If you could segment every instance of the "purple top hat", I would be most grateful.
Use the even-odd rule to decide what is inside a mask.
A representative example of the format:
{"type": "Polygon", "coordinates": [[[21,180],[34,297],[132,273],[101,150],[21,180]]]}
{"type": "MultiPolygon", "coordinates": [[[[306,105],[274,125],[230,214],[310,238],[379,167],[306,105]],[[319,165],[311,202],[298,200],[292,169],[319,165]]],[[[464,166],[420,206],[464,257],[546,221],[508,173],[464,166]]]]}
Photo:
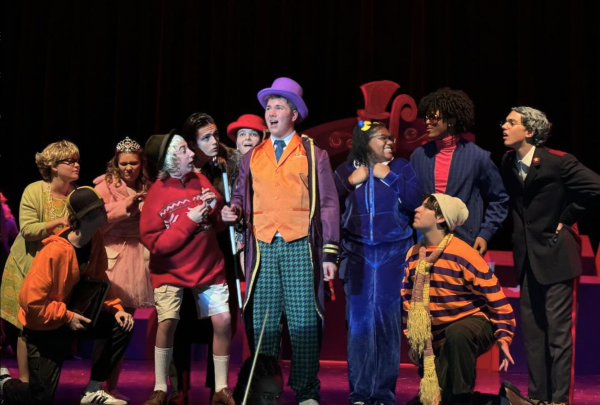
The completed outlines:
{"type": "Polygon", "coordinates": [[[266,108],[267,101],[266,100],[269,95],[278,95],[287,98],[296,105],[299,116],[296,123],[299,123],[308,116],[308,110],[302,98],[303,94],[302,86],[290,78],[282,77],[276,79],[273,83],[271,88],[265,88],[258,93],[258,99],[263,108],[266,108]]]}

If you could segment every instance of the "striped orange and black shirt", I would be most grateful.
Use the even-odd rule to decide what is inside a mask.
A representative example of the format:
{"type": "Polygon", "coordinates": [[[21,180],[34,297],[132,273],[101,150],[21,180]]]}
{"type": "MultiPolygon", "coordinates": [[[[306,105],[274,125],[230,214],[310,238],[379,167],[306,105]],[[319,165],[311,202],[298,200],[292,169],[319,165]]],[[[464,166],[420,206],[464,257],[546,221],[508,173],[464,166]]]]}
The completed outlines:
{"type": "MultiPolygon", "coordinates": [[[[431,268],[430,289],[430,311],[432,318],[432,325],[433,345],[436,350],[441,346],[445,338],[445,329],[454,322],[471,315],[483,316],[492,322],[496,339],[504,339],[510,345],[514,332],[516,323],[513,310],[502,290],[497,279],[485,261],[476,250],[457,237],[453,237],[440,257],[431,268]]],[[[402,290],[403,306],[403,325],[406,333],[407,313],[410,303],[421,244],[417,244],[408,251],[402,290]]],[[[428,257],[438,246],[427,247],[428,257]]]]}

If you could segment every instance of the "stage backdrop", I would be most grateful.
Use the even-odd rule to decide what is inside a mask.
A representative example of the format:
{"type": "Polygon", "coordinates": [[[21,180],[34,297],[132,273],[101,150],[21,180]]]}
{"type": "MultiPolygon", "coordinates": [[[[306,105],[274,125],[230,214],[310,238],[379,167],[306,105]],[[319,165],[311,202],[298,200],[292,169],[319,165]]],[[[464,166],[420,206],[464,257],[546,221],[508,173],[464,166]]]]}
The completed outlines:
{"type": "MultiPolygon", "coordinates": [[[[202,111],[213,115],[221,131],[242,113],[261,113],[255,94],[279,76],[291,76],[303,86],[310,113],[300,129],[354,116],[364,101],[358,86],[376,80],[391,80],[401,85],[400,92],[418,99],[443,85],[465,90],[475,102],[477,143],[490,151],[498,163],[504,151],[499,124],[513,105],[531,105],[546,112],[555,125],[550,147],[571,152],[595,171],[600,171],[598,124],[600,108],[600,48],[599,1],[522,2],[365,0],[239,1],[115,0],[29,1],[3,1],[2,64],[3,95],[0,187],[15,212],[24,186],[40,178],[34,163],[34,153],[56,139],[68,137],[81,147],[82,168],[80,184],[87,184],[103,171],[116,143],[126,135],[143,143],[150,135],[180,128],[191,112],[202,111]]],[[[490,248],[509,248],[506,230],[492,242],[490,248]]],[[[596,247],[599,234],[590,225],[594,217],[580,228],[591,235],[596,247]]]]}

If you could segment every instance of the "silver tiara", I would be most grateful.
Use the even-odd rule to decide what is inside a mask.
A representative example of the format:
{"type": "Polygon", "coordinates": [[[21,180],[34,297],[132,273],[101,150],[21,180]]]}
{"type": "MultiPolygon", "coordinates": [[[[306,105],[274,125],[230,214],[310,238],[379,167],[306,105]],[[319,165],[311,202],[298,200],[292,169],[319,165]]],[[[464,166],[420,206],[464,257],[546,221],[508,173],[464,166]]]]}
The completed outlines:
{"type": "Polygon", "coordinates": [[[130,153],[134,153],[141,152],[142,149],[139,143],[134,140],[133,140],[128,137],[125,138],[125,139],[118,143],[116,148],[118,152],[130,153]]]}

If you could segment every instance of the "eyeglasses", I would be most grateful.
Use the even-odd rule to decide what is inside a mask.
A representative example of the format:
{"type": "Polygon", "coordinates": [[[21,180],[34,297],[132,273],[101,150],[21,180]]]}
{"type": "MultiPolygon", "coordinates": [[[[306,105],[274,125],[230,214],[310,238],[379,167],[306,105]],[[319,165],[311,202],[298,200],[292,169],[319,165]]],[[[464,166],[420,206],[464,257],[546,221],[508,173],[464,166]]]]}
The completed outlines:
{"type": "Polygon", "coordinates": [[[76,164],[80,164],[80,160],[79,159],[75,159],[69,158],[70,159],[65,159],[59,160],[55,163],[58,165],[59,164],[65,164],[69,166],[73,166],[76,164]]]}
{"type": "Polygon", "coordinates": [[[425,124],[428,120],[431,125],[435,125],[440,121],[444,119],[442,116],[439,116],[431,114],[432,115],[426,115],[424,118],[424,120],[425,124]]]}
{"type": "Polygon", "coordinates": [[[516,121],[512,119],[507,119],[509,120],[504,120],[500,122],[500,126],[502,127],[507,124],[508,124],[509,127],[512,127],[516,125],[523,125],[519,122],[516,122],[516,121]]]}
{"type": "Polygon", "coordinates": [[[390,135],[380,135],[376,136],[372,136],[371,138],[376,138],[384,142],[388,142],[388,141],[394,144],[396,143],[396,139],[394,136],[390,135]]]}

